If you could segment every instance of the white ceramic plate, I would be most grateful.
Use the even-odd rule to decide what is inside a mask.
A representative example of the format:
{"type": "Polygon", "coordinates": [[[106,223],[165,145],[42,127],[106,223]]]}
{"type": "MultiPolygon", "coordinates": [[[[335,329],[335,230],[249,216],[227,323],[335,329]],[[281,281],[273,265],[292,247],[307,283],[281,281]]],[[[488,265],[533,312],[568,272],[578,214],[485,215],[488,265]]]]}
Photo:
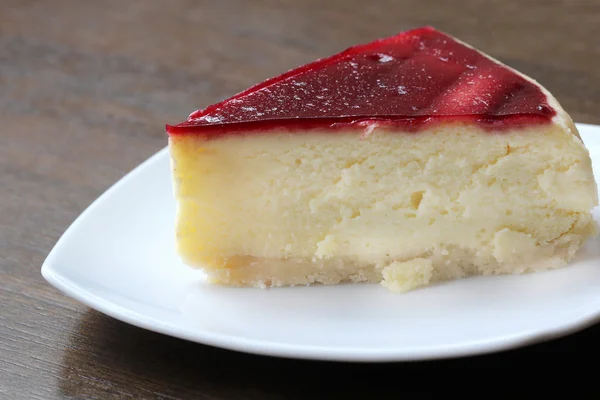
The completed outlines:
{"type": "MultiPolygon", "coordinates": [[[[48,282],[68,295],[96,310],[133,325],[176,337],[233,350],[267,355],[310,359],[356,361],[396,361],[441,358],[479,354],[511,348],[574,332],[600,320],[600,241],[591,241],[570,266],[559,270],[522,276],[479,277],[445,283],[400,295],[388,291],[377,284],[301,287],[262,290],[211,287],[204,284],[202,274],[183,265],[174,249],[174,203],[167,150],[163,149],[126,176],[95,201],[72,225],[59,240],[42,267],[42,274],[48,282]]],[[[600,127],[579,124],[582,136],[593,157],[596,176],[600,177],[600,127]]],[[[600,221],[600,209],[593,215],[600,221]]]]}

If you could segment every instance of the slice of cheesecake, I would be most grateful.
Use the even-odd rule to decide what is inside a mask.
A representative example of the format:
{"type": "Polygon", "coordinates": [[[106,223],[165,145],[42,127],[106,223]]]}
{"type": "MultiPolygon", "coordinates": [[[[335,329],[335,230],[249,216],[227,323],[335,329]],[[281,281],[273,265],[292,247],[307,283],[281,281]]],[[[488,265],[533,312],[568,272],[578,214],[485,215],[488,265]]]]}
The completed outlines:
{"type": "Polygon", "coordinates": [[[191,114],[185,122],[167,128],[178,211],[176,231],[178,251],[186,264],[204,271],[211,282],[234,286],[261,287],[349,282],[378,282],[395,291],[405,291],[434,282],[473,275],[523,273],[565,266],[597,228],[590,211],[599,203],[589,155],[572,121],[554,97],[535,81],[446,34],[426,26],[353,48],[298,68],[254,86],[230,98],[191,114]]]}

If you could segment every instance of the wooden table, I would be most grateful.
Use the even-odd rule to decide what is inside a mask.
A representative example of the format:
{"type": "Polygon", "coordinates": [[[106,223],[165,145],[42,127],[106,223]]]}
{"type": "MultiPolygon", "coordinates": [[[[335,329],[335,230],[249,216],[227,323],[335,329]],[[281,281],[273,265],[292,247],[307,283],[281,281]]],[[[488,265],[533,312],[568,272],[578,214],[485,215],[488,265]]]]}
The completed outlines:
{"type": "Polygon", "coordinates": [[[231,95],[258,81],[298,65],[353,45],[427,23],[449,32],[534,77],[553,91],[577,122],[600,123],[600,3],[591,1],[492,1],[474,0],[458,2],[335,0],[174,1],[64,0],[46,1],[0,0],[0,238],[0,398],[50,399],[57,398],[160,398],[235,399],[328,398],[337,393],[350,397],[398,395],[400,388],[421,382],[436,382],[442,376],[455,375],[464,381],[475,375],[510,376],[517,365],[532,369],[590,359],[599,354],[600,325],[567,337],[499,354],[435,362],[375,365],[326,363],[277,359],[235,353],[171,338],[126,325],[71,300],[47,284],[40,275],[40,264],[62,233],[87,205],[120,177],[166,144],[164,124],[180,122],[189,112],[231,95]]]}

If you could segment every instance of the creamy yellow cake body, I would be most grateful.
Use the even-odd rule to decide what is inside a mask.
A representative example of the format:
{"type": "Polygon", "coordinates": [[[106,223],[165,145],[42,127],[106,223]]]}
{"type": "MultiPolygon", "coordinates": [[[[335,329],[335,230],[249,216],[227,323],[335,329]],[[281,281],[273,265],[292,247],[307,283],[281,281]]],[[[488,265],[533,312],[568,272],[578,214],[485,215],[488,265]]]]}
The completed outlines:
{"type": "Polygon", "coordinates": [[[261,287],[346,282],[378,282],[395,291],[405,291],[437,281],[479,274],[526,273],[565,266],[589,237],[597,232],[590,210],[599,203],[589,155],[573,124],[563,115],[559,123],[491,133],[471,124],[444,124],[416,134],[376,127],[367,134],[356,130],[314,131],[299,135],[272,131],[208,140],[194,134],[170,137],[175,194],[178,203],[177,226],[177,248],[186,264],[202,269],[212,282],[235,286],[261,287]]]}

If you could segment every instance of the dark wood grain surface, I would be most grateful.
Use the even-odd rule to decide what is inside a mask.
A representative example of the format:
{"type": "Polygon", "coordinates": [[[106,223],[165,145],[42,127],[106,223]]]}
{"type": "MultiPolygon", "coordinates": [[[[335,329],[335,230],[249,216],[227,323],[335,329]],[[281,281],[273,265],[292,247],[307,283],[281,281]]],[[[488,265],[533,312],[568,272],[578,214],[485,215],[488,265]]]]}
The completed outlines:
{"type": "Polygon", "coordinates": [[[335,394],[348,398],[397,398],[406,387],[424,390],[450,387],[441,384],[443,377],[453,377],[453,388],[480,376],[497,377],[501,381],[542,369],[574,368],[599,356],[600,326],[594,326],[564,338],[497,354],[442,361],[372,365],[298,361],[245,355],[187,342],[132,327],[91,310],[58,292],[42,279],[39,268],[55,242],[82,210],[116,180],[166,144],[164,124],[180,122],[192,111],[231,95],[258,81],[346,47],[421,25],[432,25],[457,36],[539,80],[554,93],[577,122],[600,123],[600,2],[579,0],[549,1],[442,1],[286,0],[158,1],[0,0],[0,399],[106,398],[233,399],[332,398],[335,394]]]}

